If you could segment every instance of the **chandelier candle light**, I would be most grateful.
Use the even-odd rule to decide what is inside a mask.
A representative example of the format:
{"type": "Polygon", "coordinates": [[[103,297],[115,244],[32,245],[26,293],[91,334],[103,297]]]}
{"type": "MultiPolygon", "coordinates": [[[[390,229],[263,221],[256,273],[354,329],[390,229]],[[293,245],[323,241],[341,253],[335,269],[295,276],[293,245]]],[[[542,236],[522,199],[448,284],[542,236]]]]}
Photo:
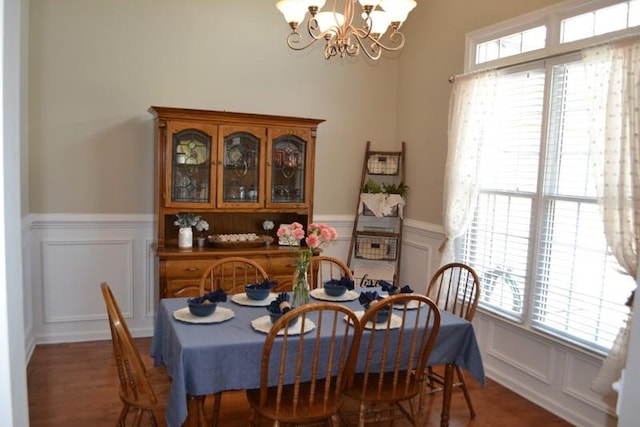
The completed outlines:
{"type": "Polygon", "coordinates": [[[293,298],[292,305],[296,307],[310,302],[309,286],[307,272],[309,264],[315,250],[325,243],[337,239],[338,235],[336,229],[325,224],[317,223],[309,224],[307,237],[305,239],[305,232],[302,224],[295,222],[289,225],[281,225],[277,232],[277,236],[292,247],[301,246],[301,242],[304,238],[307,247],[302,247],[297,251],[296,264],[296,277],[293,287],[293,298]]]}
{"type": "Polygon", "coordinates": [[[276,5],[293,31],[287,36],[287,45],[294,50],[303,50],[320,40],[325,40],[324,57],[328,59],[334,56],[357,56],[362,50],[371,60],[378,60],[383,50],[390,51],[398,51],[404,46],[405,36],[399,30],[409,13],[416,5],[416,0],[342,0],[344,6],[340,13],[338,7],[339,0],[332,0],[332,11],[320,11],[327,0],[279,0],[276,5]],[[306,27],[310,38],[309,42],[302,42],[302,36],[298,31],[306,16],[309,11],[306,27]],[[356,3],[360,3],[362,11],[360,17],[356,18],[356,3]],[[383,41],[383,36],[389,30],[388,40],[383,41]]]}

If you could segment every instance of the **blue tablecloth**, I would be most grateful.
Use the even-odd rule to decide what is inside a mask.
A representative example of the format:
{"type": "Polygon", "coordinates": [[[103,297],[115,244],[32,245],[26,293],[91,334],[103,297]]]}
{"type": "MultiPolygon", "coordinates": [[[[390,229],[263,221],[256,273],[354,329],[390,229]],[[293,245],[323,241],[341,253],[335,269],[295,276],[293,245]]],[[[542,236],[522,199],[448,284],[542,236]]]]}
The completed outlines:
{"type": "MultiPolygon", "coordinates": [[[[230,301],[219,305],[233,310],[235,316],[226,322],[211,324],[190,324],[174,320],[173,311],[186,307],[186,298],[161,299],[157,317],[151,351],[156,366],[165,365],[172,380],[171,390],[165,418],[169,427],[180,427],[187,418],[187,394],[196,396],[216,393],[221,391],[259,388],[260,382],[261,356],[266,334],[253,329],[251,325],[252,320],[267,314],[266,307],[241,306],[230,301]]],[[[433,365],[455,362],[458,366],[466,368],[475,380],[484,386],[485,380],[481,357],[472,324],[443,311],[440,331],[429,361],[433,365]]],[[[356,300],[343,303],[354,311],[363,310],[356,300]]]]}

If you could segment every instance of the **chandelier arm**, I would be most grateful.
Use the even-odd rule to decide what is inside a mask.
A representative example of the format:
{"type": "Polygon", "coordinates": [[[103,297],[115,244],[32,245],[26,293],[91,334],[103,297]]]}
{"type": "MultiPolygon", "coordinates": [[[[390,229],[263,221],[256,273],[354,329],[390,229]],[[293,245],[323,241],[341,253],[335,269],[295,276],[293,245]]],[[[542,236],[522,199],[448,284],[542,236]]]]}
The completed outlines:
{"type": "Polygon", "coordinates": [[[308,43],[304,45],[300,45],[301,39],[301,35],[297,32],[291,32],[287,37],[287,46],[293,50],[300,51],[305,49],[309,47],[319,40],[319,38],[312,37],[308,43]]]}
{"type": "Polygon", "coordinates": [[[374,44],[376,47],[386,51],[397,51],[401,50],[404,46],[405,42],[405,38],[404,34],[398,31],[395,31],[390,34],[388,38],[393,45],[393,46],[383,43],[380,39],[375,37],[368,31],[361,29],[354,29],[353,33],[360,44],[364,47],[364,43],[366,40],[370,41],[373,48],[374,44]]]}
{"type": "Polygon", "coordinates": [[[382,49],[379,48],[379,43],[372,43],[368,48],[364,41],[371,40],[376,41],[370,37],[362,39],[356,35],[357,45],[362,52],[364,52],[367,57],[372,60],[377,60],[381,57],[382,49]]]}

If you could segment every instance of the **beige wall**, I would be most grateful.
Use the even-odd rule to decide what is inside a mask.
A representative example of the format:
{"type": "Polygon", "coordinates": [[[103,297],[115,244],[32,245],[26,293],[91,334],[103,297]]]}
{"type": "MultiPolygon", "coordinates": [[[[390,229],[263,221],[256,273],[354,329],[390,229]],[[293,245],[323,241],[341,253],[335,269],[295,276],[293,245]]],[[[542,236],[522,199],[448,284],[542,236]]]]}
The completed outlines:
{"type": "Polygon", "coordinates": [[[444,171],[447,149],[447,133],[448,107],[451,85],[448,81],[448,76],[462,73],[464,62],[465,34],[469,32],[560,2],[556,0],[422,0],[412,13],[405,27],[407,42],[401,60],[397,116],[397,139],[408,141],[407,181],[411,185],[406,214],[409,218],[442,225],[442,195],[444,171]]]}
{"type": "Polygon", "coordinates": [[[31,0],[30,41],[30,110],[30,212],[36,213],[153,213],[153,140],[151,116],[147,112],[148,106],[155,105],[289,115],[326,119],[319,127],[318,140],[315,207],[319,214],[353,214],[365,143],[369,138],[377,148],[393,145],[399,58],[371,64],[361,58],[326,61],[319,45],[303,52],[293,52],[284,45],[288,27],[272,1],[190,0],[31,0]]]}
{"type": "Polygon", "coordinates": [[[315,210],[317,214],[353,214],[359,181],[365,141],[370,140],[375,149],[397,148],[400,140],[408,142],[407,182],[410,187],[408,217],[437,224],[441,223],[442,176],[446,152],[446,123],[450,87],[447,76],[462,72],[464,33],[555,2],[551,0],[436,0],[420,1],[405,27],[409,39],[402,55],[391,55],[376,64],[361,58],[325,61],[319,45],[302,52],[293,52],[284,46],[288,28],[271,0],[231,0],[31,0],[29,29],[29,212],[34,213],[151,213],[153,209],[153,127],[147,107],[155,105],[302,116],[325,119],[318,132],[315,210]]]}

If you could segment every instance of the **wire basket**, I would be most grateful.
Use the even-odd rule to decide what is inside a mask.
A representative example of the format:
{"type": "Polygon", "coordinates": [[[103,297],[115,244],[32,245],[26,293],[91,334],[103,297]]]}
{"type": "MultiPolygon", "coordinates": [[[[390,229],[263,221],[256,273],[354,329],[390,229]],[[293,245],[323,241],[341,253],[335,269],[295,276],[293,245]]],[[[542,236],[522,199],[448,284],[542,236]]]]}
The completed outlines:
{"type": "Polygon", "coordinates": [[[355,254],[357,258],[373,260],[395,260],[397,256],[398,238],[389,237],[357,236],[356,241],[356,249],[355,254]]]}
{"type": "Polygon", "coordinates": [[[373,175],[398,175],[400,163],[400,154],[373,154],[368,157],[367,164],[367,173],[373,175]]]}

